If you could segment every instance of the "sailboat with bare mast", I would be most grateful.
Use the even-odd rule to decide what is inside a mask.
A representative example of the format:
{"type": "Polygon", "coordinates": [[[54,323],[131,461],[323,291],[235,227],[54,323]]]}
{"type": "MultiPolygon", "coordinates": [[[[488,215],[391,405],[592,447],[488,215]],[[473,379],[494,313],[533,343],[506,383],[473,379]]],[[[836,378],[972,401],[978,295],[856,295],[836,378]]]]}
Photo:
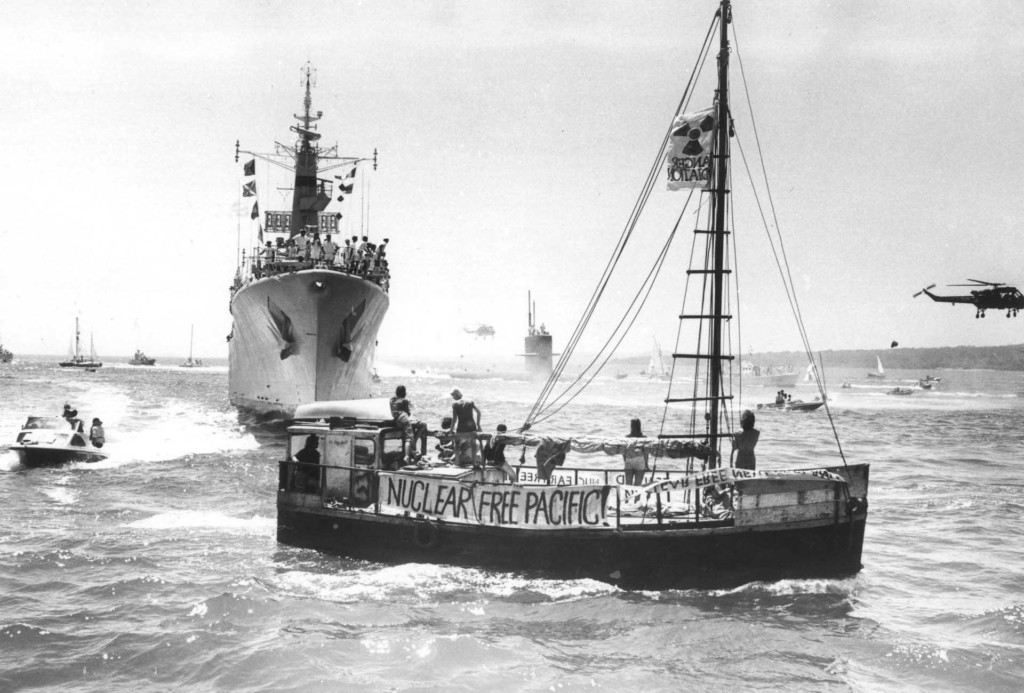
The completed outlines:
{"type": "MultiPolygon", "coordinates": [[[[731,442],[751,439],[736,429],[732,340],[728,335],[738,317],[738,295],[729,263],[733,234],[729,164],[733,121],[729,104],[730,0],[722,0],[689,83],[694,86],[719,33],[717,88],[713,108],[689,112],[689,86],[668,130],[637,204],[576,331],[528,415],[517,430],[486,437],[494,445],[531,451],[535,464],[521,466],[510,480],[501,468],[409,463],[403,459],[406,443],[386,400],[310,403],[297,408],[279,474],[277,537],[280,542],[356,557],[397,562],[428,562],[536,572],[555,577],[600,579],[629,589],[724,587],[761,579],[843,577],[859,571],[867,514],[868,464],[847,464],[842,452],[812,468],[791,467],[807,453],[775,451],[755,461],[750,447],[730,452],[731,442]],[[566,365],[636,226],[635,219],[654,198],[685,212],[693,202],[699,211],[689,269],[674,274],[688,282],[681,323],[694,338],[692,351],[674,350],[674,375],[688,369],[691,376],[668,384],[663,430],[649,437],[593,436],[591,427],[569,434],[542,430],[545,422],[569,405],[607,363],[632,320],[622,320],[603,350],[578,374],[566,365]],[[622,464],[587,464],[591,454],[650,459],[639,481],[621,482],[622,464]],[[651,196],[659,177],[684,195],[651,196]]],[[[644,302],[634,300],[625,318],[634,317],[644,302]]],[[[679,223],[667,233],[666,248],[679,223]]]]}
{"type": "Polygon", "coordinates": [[[190,328],[190,346],[188,359],[184,362],[180,364],[180,367],[185,368],[200,367],[203,365],[201,360],[193,359],[193,352],[194,330],[194,324],[190,328]]]}
{"type": "Polygon", "coordinates": [[[79,320],[76,316],[75,323],[75,332],[73,352],[70,353],[67,360],[59,362],[60,367],[74,368],[96,369],[103,365],[96,357],[92,335],[90,335],[90,348],[88,357],[82,354],[80,346],[80,335],[79,320]]]}

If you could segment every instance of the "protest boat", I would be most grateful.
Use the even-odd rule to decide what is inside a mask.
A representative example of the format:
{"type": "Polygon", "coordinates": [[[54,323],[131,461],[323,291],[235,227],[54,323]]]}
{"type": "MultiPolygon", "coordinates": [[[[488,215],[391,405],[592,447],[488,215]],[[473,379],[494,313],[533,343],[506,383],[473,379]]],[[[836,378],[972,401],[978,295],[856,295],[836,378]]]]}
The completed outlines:
{"type": "MultiPolygon", "coordinates": [[[[730,1],[724,0],[710,27],[698,68],[718,38],[718,70],[713,108],[689,112],[687,92],[671,122],[640,198],[649,204],[658,178],[668,183],[658,200],[698,211],[690,268],[674,273],[689,284],[681,325],[692,329],[696,348],[671,354],[679,384],[669,381],[662,431],[647,437],[596,436],[565,429],[541,430],[596,377],[620,341],[615,333],[582,372],[567,367],[574,348],[567,347],[523,423],[513,432],[477,435],[490,462],[483,465],[475,451],[454,453],[461,465],[448,463],[448,433],[437,431],[439,459],[427,456],[426,434],[414,426],[412,455],[387,400],[312,402],[298,407],[288,433],[286,458],[279,465],[277,541],[350,557],[390,562],[434,563],[513,571],[557,578],[591,578],[629,589],[713,588],[760,580],[844,577],[859,571],[867,514],[868,464],[847,464],[840,445],[816,467],[796,468],[782,452],[740,460],[730,448],[736,434],[733,389],[741,389],[742,374],[728,349],[738,307],[729,250],[732,234],[730,159],[731,121],[728,88],[730,1]],[[647,456],[646,470],[624,479],[623,459],[647,456]],[[506,450],[519,465],[500,464],[506,450]]],[[[644,204],[638,204],[593,295],[601,297],[644,204]]],[[[588,326],[589,305],[572,341],[588,326]]],[[[634,322],[627,313],[614,330],[626,329],[634,322]]],[[[645,275],[634,267],[623,267],[632,278],[645,275]]],[[[804,460],[808,451],[798,450],[790,458],[804,460]]],[[[634,300],[627,312],[644,303],[634,300]]]]}
{"type": "Polygon", "coordinates": [[[381,243],[358,226],[358,215],[345,213],[344,198],[366,194],[369,164],[376,170],[377,157],[339,156],[337,145],[321,146],[319,126],[323,112],[312,108],[313,68],[307,64],[303,71],[305,95],[291,144],[277,144],[274,153],[246,152],[236,141],[236,163],[242,153],[253,158],[243,164],[243,196],[255,198],[250,215],[258,245],[242,255],[231,289],[228,381],[230,402],[240,411],[268,419],[290,417],[298,404],[311,401],[362,398],[369,396],[378,331],[389,306],[389,275],[381,243]],[[260,192],[268,202],[274,191],[257,189],[256,160],[293,173],[291,209],[271,209],[259,214],[260,192]],[[346,253],[346,237],[357,234],[360,240],[348,239],[352,252],[346,253]],[[325,178],[326,172],[339,170],[341,174],[325,178]]]}

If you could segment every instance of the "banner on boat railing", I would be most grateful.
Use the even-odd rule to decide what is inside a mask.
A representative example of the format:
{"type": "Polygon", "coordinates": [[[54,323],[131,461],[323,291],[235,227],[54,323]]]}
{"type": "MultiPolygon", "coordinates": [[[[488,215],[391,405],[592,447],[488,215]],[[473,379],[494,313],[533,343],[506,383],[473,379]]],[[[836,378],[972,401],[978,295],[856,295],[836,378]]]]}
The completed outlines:
{"type": "Polygon", "coordinates": [[[651,494],[685,490],[732,483],[737,481],[754,479],[805,480],[813,477],[838,483],[847,483],[846,479],[839,475],[823,470],[793,470],[761,471],[724,467],[657,481],[641,488],[644,493],[651,494]]]}
{"type": "Polygon", "coordinates": [[[710,187],[711,182],[712,160],[711,156],[715,122],[714,108],[710,108],[697,112],[678,115],[673,123],[667,148],[665,162],[667,174],[667,190],[675,190],[710,187]]]}
{"type": "Polygon", "coordinates": [[[480,484],[465,484],[458,481],[407,474],[382,472],[380,476],[379,495],[381,509],[388,512],[407,512],[457,522],[498,526],[510,526],[537,529],[561,529],[569,527],[601,527],[607,525],[606,507],[610,486],[523,486],[480,484]]]}

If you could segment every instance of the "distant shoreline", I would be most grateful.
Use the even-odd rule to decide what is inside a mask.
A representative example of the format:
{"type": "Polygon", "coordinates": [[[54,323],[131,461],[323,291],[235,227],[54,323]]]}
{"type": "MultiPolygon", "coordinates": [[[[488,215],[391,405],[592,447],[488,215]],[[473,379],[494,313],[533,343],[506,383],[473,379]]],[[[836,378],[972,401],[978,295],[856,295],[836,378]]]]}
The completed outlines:
{"type": "MultiPolygon", "coordinates": [[[[977,369],[1019,371],[1024,370],[1024,344],[980,347],[970,346],[920,348],[889,348],[874,350],[822,350],[814,353],[815,360],[821,360],[826,371],[831,368],[863,368],[874,371],[877,357],[881,358],[885,369],[931,370],[942,369],[977,369]]],[[[744,361],[766,365],[790,366],[797,370],[804,370],[808,363],[805,353],[793,351],[752,353],[743,357],[744,361]]],[[[646,364],[648,357],[636,356],[625,359],[615,359],[614,363],[646,364]]]]}

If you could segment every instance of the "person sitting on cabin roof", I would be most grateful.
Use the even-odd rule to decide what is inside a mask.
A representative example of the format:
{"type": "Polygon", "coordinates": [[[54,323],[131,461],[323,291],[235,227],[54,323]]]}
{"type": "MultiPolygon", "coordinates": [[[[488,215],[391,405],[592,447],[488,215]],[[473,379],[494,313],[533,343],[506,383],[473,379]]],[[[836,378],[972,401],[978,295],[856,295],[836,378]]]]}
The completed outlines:
{"type": "Polygon", "coordinates": [[[412,403],[407,399],[405,385],[398,385],[394,395],[389,401],[391,413],[395,421],[395,427],[401,429],[403,433],[403,441],[402,445],[403,461],[407,463],[414,461],[416,440],[420,437],[420,430],[424,427],[420,422],[411,418],[412,403]]]}
{"type": "Polygon", "coordinates": [[[438,438],[438,444],[434,447],[438,452],[439,459],[444,460],[449,460],[453,458],[454,454],[453,443],[454,435],[452,431],[453,422],[451,416],[447,416],[442,419],[440,431],[433,432],[434,437],[438,438]]]}
{"type": "Polygon", "coordinates": [[[317,435],[308,435],[303,448],[292,457],[294,461],[301,464],[294,469],[293,486],[295,490],[315,493],[319,491],[320,470],[311,466],[320,464],[321,457],[317,448],[319,444],[317,435]]]}

